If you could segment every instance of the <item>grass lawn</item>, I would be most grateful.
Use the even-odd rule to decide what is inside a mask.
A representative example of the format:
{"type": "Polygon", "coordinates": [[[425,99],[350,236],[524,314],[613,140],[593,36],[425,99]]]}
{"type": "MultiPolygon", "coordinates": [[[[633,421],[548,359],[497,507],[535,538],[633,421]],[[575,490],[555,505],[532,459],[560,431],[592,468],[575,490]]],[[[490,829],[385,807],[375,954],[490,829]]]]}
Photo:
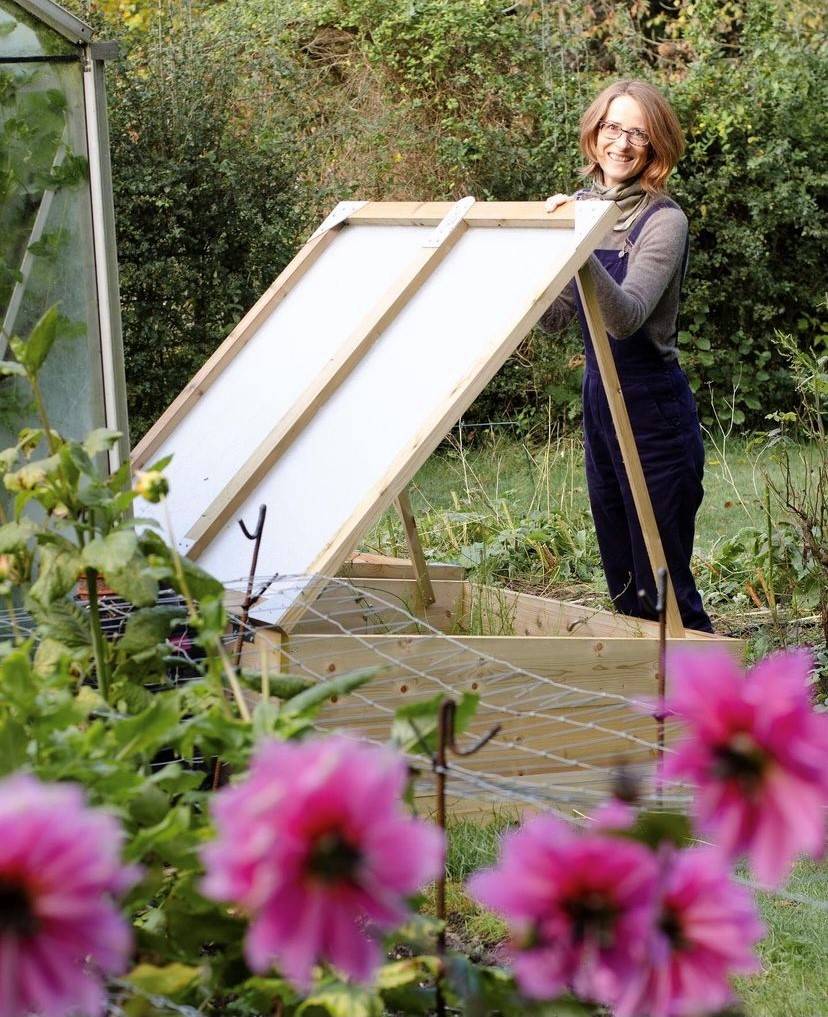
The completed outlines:
{"type": "MultiPolygon", "coordinates": [[[[477,580],[609,606],[586,494],[581,443],[577,433],[542,446],[530,446],[489,431],[471,431],[477,438],[444,445],[418,472],[411,487],[412,501],[427,558],[462,563],[477,580]]],[[[803,553],[802,542],[769,485],[781,483],[781,470],[772,453],[758,441],[720,439],[708,441],[704,501],[698,517],[694,569],[704,601],[719,632],[748,637],[750,657],[790,641],[816,641],[817,635],[805,630],[817,622],[819,567],[803,553]]],[[[403,531],[394,511],[389,511],[364,539],[363,549],[407,557],[403,531]]],[[[804,483],[805,467],[794,462],[794,483],[804,483]]]]}

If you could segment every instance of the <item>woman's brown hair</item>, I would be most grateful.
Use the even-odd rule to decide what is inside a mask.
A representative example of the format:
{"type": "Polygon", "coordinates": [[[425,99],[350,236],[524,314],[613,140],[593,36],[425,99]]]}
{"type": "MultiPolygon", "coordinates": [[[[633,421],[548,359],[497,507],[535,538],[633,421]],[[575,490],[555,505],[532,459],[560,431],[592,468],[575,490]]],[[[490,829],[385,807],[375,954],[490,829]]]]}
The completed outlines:
{"type": "Polygon", "coordinates": [[[587,162],[580,172],[587,177],[600,174],[596,146],[599,124],[605,117],[609,106],[613,99],[622,95],[628,95],[638,103],[642,110],[646,131],[650,139],[648,160],[641,174],[641,184],[645,191],[655,194],[665,191],[666,181],[684,151],[685,145],[683,133],[673,109],[658,89],[648,83],[637,80],[621,80],[607,87],[600,93],[583,114],[580,126],[580,146],[587,162]]]}

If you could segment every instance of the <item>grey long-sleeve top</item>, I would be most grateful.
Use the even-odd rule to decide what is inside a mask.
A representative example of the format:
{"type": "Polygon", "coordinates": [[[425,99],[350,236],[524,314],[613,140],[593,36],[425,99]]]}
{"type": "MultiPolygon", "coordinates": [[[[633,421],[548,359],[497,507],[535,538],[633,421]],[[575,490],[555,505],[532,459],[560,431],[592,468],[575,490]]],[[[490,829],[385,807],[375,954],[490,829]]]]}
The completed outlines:
{"type": "MultiPolygon", "coordinates": [[[[681,209],[670,199],[661,196],[657,201],[666,203],[649,217],[631,249],[625,245],[635,223],[627,231],[611,231],[601,242],[601,249],[626,250],[625,257],[629,258],[626,275],[621,285],[617,284],[606,271],[596,256],[592,255],[587,263],[594,282],[608,332],[616,339],[623,340],[640,329],[667,363],[679,358],[676,343],[679,299],[684,267],[683,259],[688,230],[687,220],[681,209]]],[[[558,332],[569,323],[576,311],[574,279],[541,317],[539,324],[547,332],[558,332]]]]}

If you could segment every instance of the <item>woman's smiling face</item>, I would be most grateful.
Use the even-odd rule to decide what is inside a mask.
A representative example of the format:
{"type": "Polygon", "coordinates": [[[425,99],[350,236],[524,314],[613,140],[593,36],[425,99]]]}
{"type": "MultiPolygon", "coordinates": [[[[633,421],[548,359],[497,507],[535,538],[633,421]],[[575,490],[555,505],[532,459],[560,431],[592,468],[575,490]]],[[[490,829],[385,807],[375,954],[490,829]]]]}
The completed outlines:
{"type": "MultiPolygon", "coordinates": [[[[618,139],[609,140],[600,128],[596,140],[597,160],[601,170],[604,184],[610,187],[629,181],[641,173],[647,163],[650,151],[650,147],[636,147],[631,145],[626,134],[622,133],[618,139]]],[[[637,101],[628,95],[619,95],[612,100],[602,120],[606,122],[611,122],[627,130],[636,128],[646,133],[647,125],[643,111],[637,101]]]]}

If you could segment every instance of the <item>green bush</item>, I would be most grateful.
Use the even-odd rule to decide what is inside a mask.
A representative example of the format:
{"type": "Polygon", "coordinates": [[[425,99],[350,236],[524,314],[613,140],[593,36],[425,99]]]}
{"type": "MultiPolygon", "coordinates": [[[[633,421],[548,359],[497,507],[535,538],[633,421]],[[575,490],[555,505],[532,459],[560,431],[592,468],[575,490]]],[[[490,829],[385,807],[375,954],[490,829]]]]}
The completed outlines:
{"type": "Polygon", "coordinates": [[[110,81],[112,156],[130,418],[133,441],[142,435],[281,271],[296,250],[307,202],[296,184],[297,138],[287,135],[264,148],[248,131],[234,97],[234,83],[239,70],[235,62],[211,51],[203,34],[175,23],[169,36],[154,35],[144,47],[127,43],[127,54],[110,81]]]}
{"type": "MultiPolygon", "coordinates": [[[[116,76],[111,98],[125,326],[134,431],[141,433],[276,274],[301,239],[301,228],[322,217],[339,198],[452,199],[471,192],[481,199],[537,199],[578,185],[577,124],[582,109],[601,87],[620,76],[642,77],[661,85],[675,104],[688,134],[688,149],[672,184],[690,219],[692,255],[680,328],[683,359],[706,420],[733,416],[735,424],[759,423],[769,409],[786,406],[792,393],[786,369],[772,345],[774,330],[813,332],[819,324],[826,222],[821,137],[828,94],[824,15],[801,2],[680,0],[671,5],[619,5],[604,0],[506,5],[499,0],[291,0],[275,5],[258,0],[230,0],[206,7],[184,27],[151,23],[116,76]]],[[[571,366],[573,340],[533,337],[474,406],[471,420],[517,417],[526,428],[577,413],[579,372],[571,366]]]]}

